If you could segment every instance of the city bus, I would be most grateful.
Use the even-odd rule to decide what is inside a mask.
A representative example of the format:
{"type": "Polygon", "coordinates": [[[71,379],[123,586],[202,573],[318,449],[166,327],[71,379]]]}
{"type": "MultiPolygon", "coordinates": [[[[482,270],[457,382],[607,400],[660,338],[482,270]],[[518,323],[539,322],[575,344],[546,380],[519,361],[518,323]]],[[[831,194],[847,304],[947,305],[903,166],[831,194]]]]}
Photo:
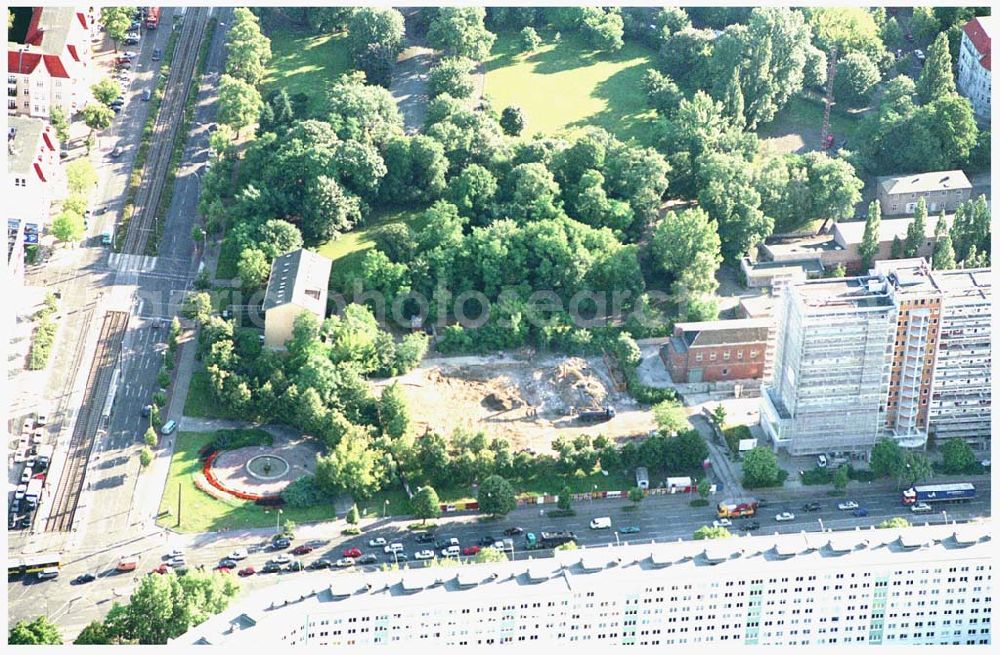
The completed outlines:
{"type": "Polygon", "coordinates": [[[20,558],[13,558],[8,561],[8,577],[14,577],[26,574],[35,574],[50,569],[54,569],[58,570],[60,566],[60,556],[57,554],[40,554],[36,555],[30,555],[20,558]]]}

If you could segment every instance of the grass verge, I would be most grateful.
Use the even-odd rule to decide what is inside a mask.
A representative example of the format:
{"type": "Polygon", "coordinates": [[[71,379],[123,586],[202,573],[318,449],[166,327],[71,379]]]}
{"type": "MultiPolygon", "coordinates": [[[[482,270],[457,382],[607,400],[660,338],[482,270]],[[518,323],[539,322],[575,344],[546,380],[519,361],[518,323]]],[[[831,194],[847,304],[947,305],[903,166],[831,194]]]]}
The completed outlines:
{"type": "Polygon", "coordinates": [[[163,55],[158,77],[154,85],[154,89],[150,100],[147,116],[126,191],[124,203],[120,221],[114,235],[114,252],[121,252],[128,230],[128,225],[133,216],[135,197],[142,182],[142,171],[146,161],[151,143],[154,125],[162,103],[166,81],[169,77],[169,72],[180,30],[173,29],[163,55]]]}
{"type": "MultiPolygon", "coordinates": [[[[317,252],[333,261],[331,272],[331,288],[342,289],[347,280],[358,272],[365,252],[374,246],[374,236],[380,228],[390,224],[403,222],[408,223],[413,230],[418,231],[424,227],[423,212],[419,210],[398,210],[394,211],[383,211],[373,214],[365,225],[338,237],[317,248],[317,252]]],[[[220,253],[219,271],[221,271],[223,258],[220,253]]],[[[232,267],[235,272],[235,259],[232,267]]],[[[216,277],[223,278],[220,272],[216,277]]],[[[236,253],[232,256],[239,257],[236,253]]]]}
{"type": "Polygon", "coordinates": [[[185,416],[204,418],[237,419],[245,418],[230,411],[221,404],[214,400],[209,376],[206,370],[201,368],[192,373],[183,412],[185,416]]]}
{"type": "MultiPolygon", "coordinates": [[[[255,505],[253,502],[234,499],[219,500],[196,488],[194,480],[201,472],[202,463],[199,457],[199,450],[217,437],[215,432],[182,432],[177,435],[176,447],[171,463],[167,482],[161,502],[158,522],[161,526],[183,532],[203,532],[238,529],[270,527],[276,524],[276,516],[273,510],[255,505]],[[178,505],[178,491],[180,495],[180,522],[177,517],[178,505]]],[[[283,508],[282,520],[291,520],[299,524],[335,519],[333,504],[304,508],[283,508]]]]}
{"type": "Polygon", "coordinates": [[[211,17],[202,41],[184,108],[182,122],[174,138],[173,149],[167,172],[166,184],[160,195],[154,216],[153,232],[146,244],[146,255],[156,255],[166,219],[166,215],[172,201],[177,169],[183,154],[184,147],[190,136],[189,132],[198,94],[198,86],[204,67],[207,54],[213,40],[218,20],[211,17]]]}

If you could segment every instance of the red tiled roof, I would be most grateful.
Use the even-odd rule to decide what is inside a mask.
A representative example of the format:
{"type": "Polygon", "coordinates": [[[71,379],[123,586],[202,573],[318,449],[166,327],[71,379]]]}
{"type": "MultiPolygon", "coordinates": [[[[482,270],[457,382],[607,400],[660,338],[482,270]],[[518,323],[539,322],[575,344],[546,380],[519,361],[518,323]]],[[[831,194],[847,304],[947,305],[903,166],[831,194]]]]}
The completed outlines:
{"type": "Polygon", "coordinates": [[[76,47],[73,45],[67,45],[67,49],[73,59],[79,63],[80,59],[77,53],[76,47]]]}
{"type": "Polygon", "coordinates": [[[80,22],[84,29],[87,29],[88,27],[86,16],[81,12],[77,12],[76,15],[77,18],[80,22]]]}
{"type": "Polygon", "coordinates": [[[43,183],[47,181],[44,175],[41,167],[39,163],[35,161],[34,168],[39,178],[43,183]]]}
{"type": "Polygon", "coordinates": [[[22,52],[14,50],[8,50],[8,72],[18,74],[29,74],[34,71],[41,59],[41,55],[37,53],[22,52]]]}
{"type": "Polygon", "coordinates": [[[963,25],[963,30],[973,45],[982,57],[979,63],[987,70],[991,70],[991,40],[990,36],[981,23],[978,18],[974,18],[963,25]]]}
{"type": "Polygon", "coordinates": [[[32,17],[28,29],[26,33],[25,42],[36,46],[40,46],[42,41],[43,33],[38,27],[44,7],[35,7],[33,10],[32,17]]]}
{"type": "Polygon", "coordinates": [[[43,139],[46,145],[48,146],[49,150],[54,151],[55,147],[51,141],[48,131],[44,131],[42,134],[43,139]]]}
{"type": "Polygon", "coordinates": [[[70,77],[60,58],[54,55],[44,55],[44,61],[49,74],[53,77],[65,78],[67,79],[70,77]]]}
{"type": "Polygon", "coordinates": [[[45,66],[50,76],[67,79],[70,77],[59,56],[53,55],[44,55],[37,53],[8,50],[8,72],[18,74],[31,74],[36,68],[40,61],[44,61],[45,66]]]}

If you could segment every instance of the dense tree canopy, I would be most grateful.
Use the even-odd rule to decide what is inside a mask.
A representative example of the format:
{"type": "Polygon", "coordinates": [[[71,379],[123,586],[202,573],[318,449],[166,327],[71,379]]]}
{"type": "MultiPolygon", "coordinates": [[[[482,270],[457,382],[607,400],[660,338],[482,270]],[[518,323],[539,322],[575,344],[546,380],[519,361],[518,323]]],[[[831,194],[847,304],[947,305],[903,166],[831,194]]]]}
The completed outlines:
{"type": "Polygon", "coordinates": [[[477,61],[485,59],[489,53],[495,40],[495,35],[488,31],[483,23],[487,12],[482,7],[439,7],[428,27],[427,38],[432,47],[444,51],[451,56],[464,57],[477,61]]]}

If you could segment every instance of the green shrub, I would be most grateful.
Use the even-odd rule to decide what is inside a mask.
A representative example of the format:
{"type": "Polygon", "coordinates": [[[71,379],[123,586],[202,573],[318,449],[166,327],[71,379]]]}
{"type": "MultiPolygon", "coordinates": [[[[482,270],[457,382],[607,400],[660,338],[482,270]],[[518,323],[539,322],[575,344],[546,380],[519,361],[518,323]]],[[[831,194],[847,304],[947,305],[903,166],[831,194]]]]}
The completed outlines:
{"type": "Polygon", "coordinates": [[[752,438],[752,434],[748,426],[744,425],[735,425],[723,429],[723,433],[726,443],[733,455],[739,455],[739,440],[752,438]]]}
{"type": "Polygon", "coordinates": [[[217,431],[212,442],[212,449],[217,450],[231,450],[245,447],[256,446],[269,446],[273,444],[273,436],[264,430],[254,428],[244,429],[221,430],[217,431]]]}
{"type": "Polygon", "coordinates": [[[320,488],[315,479],[315,475],[307,475],[297,479],[286,486],[281,495],[287,506],[297,508],[314,506],[331,500],[330,496],[320,488]]]}
{"type": "Polygon", "coordinates": [[[810,470],[803,472],[800,476],[801,482],[805,485],[817,485],[828,484],[832,482],[833,472],[830,468],[822,468],[817,466],[810,470]]]}

